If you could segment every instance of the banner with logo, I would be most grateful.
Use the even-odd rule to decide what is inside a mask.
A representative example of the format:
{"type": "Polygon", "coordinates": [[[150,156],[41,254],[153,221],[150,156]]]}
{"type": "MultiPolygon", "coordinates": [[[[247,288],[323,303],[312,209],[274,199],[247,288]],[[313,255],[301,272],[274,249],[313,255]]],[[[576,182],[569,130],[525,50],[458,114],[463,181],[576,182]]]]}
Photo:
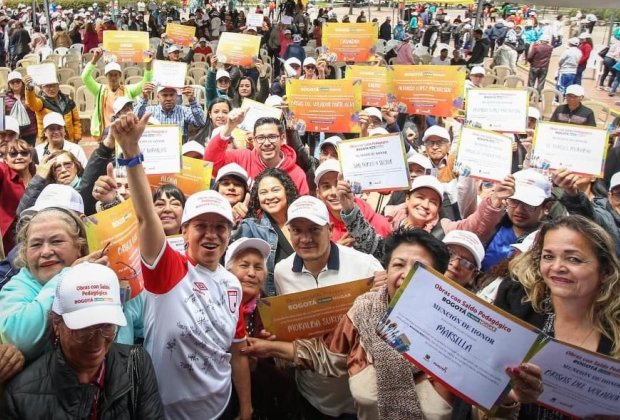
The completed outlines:
{"type": "Polygon", "coordinates": [[[372,23],[335,23],[325,22],[322,27],[322,46],[330,53],[335,54],[336,61],[350,61],[363,62],[368,61],[375,54],[378,37],[378,27],[372,23]]]}
{"type": "Polygon", "coordinates": [[[148,33],[143,31],[107,30],[103,32],[103,49],[114,56],[114,61],[119,62],[126,62],[139,63],[147,61],[150,48],[148,33]]]}
{"type": "Polygon", "coordinates": [[[346,72],[346,79],[355,80],[360,80],[362,88],[362,106],[372,106],[380,108],[388,103],[388,95],[392,92],[391,79],[391,73],[387,67],[379,66],[373,66],[353,65],[348,68],[346,72]]]}

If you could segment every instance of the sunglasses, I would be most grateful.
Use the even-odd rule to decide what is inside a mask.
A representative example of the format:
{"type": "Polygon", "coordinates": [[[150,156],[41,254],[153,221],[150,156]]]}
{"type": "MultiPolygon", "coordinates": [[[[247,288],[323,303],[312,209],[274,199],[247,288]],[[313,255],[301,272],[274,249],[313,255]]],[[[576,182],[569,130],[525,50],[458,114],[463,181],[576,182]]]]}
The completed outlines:
{"type": "Polygon", "coordinates": [[[8,156],[12,158],[16,158],[18,155],[22,157],[28,157],[31,155],[29,151],[22,150],[20,151],[12,151],[8,152],[8,156]]]}

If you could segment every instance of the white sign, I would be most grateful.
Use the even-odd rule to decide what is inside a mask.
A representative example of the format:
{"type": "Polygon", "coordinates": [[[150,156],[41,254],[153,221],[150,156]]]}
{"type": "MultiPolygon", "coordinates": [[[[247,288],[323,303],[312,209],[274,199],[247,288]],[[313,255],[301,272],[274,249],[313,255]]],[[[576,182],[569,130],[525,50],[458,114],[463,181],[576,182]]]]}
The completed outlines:
{"type": "Polygon", "coordinates": [[[139,145],[144,157],[143,167],[147,175],[181,173],[181,152],[182,130],[177,124],[173,125],[147,125],[143,134],[139,141],[139,145]]]}
{"type": "Polygon", "coordinates": [[[164,87],[183,88],[185,85],[185,80],[187,72],[187,63],[162,60],[155,60],[153,63],[153,76],[152,83],[159,87],[166,86],[164,87]]]}
{"type": "Polygon", "coordinates": [[[43,64],[35,65],[31,65],[26,68],[26,71],[29,76],[31,76],[35,85],[40,86],[48,84],[59,84],[57,76],[56,67],[54,63],[45,63],[43,64]]]}
{"type": "Polygon", "coordinates": [[[470,176],[481,179],[501,182],[505,177],[511,174],[512,164],[512,138],[508,136],[485,130],[477,129],[463,126],[458,146],[457,157],[455,165],[455,171],[464,176],[470,176]]]}
{"type": "Polygon", "coordinates": [[[242,130],[249,132],[253,132],[255,123],[259,118],[266,117],[271,117],[279,120],[282,116],[282,110],[247,98],[244,98],[241,108],[247,111],[244,120],[239,126],[242,130]]]}
{"type": "Polygon", "coordinates": [[[263,14],[253,13],[249,13],[247,16],[246,22],[247,26],[249,26],[257,28],[261,28],[264,19],[264,15],[263,14]]]}
{"type": "Polygon", "coordinates": [[[477,88],[467,90],[466,107],[466,119],[470,124],[478,126],[484,129],[512,133],[525,133],[527,126],[527,119],[529,103],[528,101],[529,93],[526,89],[489,89],[477,88]]]}

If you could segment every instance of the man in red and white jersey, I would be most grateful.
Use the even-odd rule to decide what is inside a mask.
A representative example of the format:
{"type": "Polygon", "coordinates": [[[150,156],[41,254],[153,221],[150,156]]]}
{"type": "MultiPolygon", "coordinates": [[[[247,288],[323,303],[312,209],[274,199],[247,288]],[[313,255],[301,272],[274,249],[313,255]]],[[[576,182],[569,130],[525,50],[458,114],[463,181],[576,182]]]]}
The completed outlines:
{"type": "Polygon", "coordinates": [[[167,419],[208,419],[229,418],[229,403],[233,380],[239,397],[240,419],[251,419],[250,377],[248,359],[239,352],[246,345],[244,323],[240,310],[242,291],[239,281],[220,264],[229,242],[233,220],[231,207],[227,200],[215,191],[203,191],[190,196],[185,205],[182,218],[182,234],[187,245],[186,256],[175,251],[167,243],[162,225],[153,205],[149,184],[142,165],[143,157],[138,144],[149,114],[139,120],[132,112],[114,122],[110,131],[123,150],[119,163],[126,166],[133,204],[139,223],[139,236],[145,292],[144,322],[145,330],[145,347],[153,360],[167,419]]]}

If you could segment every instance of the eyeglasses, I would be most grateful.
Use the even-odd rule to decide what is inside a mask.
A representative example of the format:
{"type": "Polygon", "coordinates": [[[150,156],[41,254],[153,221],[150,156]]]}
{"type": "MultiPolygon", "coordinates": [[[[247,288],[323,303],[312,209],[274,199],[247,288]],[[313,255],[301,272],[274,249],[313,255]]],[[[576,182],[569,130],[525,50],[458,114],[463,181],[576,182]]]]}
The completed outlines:
{"type": "Polygon", "coordinates": [[[522,209],[527,212],[530,213],[535,211],[539,206],[534,206],[530,205],[518,200],[510,198],[509,197],[506,201],[508,207],[515,208],[521,205],[522,209]]]}
{"type": "Polygon", "coordinates": [[[443,140],[431,141],[427,140],[425,143],[426,147],[441,147],[444,145],[449,144],[449,141],[445,139],[441,139],[443,140]]]}
{"type": "Polygon", "coordinates": [[[63,168],[68,171],[72,169],[74,166],[74,162],[70,161],[69,162],[65,162],[55,165],[54,164],[53,171],[56,172],[60,172],[63,168]]]}
{"type": "Polygon", "coordinates": [[[22,150],[18,151],[12,151],[8,152],[8,156],[11,158],[16,158],[18,155],[22,157],[28,157],[31,155],[30,151],[25,150],[22,150]]]}
{"type": "Polygon", "coordinates": [[[459,263],[460,268],[461,268],[467,271],[473,272],[478,270],[476,265],[457,254],[450,251],[450,257],[449,262],[456,261],[459,263]]]}
{"type": "Polygon", "coordinates": [[[74,341],[78,343],[83,344],[87,343],[92,340],[97,332],[103,337],[109,340],[114,339],[116,335],[117,330],[117,326],[113,324],[102,324],[86,328],[74,330],[69,330],[74,341]]]}
{"type": "Polygon", "coordinates": [[[270,143],[275,143],[279,138],[280,140],[280,135],[278,134],[270,134],[272,135],[263,136],[265,135],[260,136],[256,136],[254,137],[254,141],[259,144],[262,144],[268,141],[270,143]]]}

